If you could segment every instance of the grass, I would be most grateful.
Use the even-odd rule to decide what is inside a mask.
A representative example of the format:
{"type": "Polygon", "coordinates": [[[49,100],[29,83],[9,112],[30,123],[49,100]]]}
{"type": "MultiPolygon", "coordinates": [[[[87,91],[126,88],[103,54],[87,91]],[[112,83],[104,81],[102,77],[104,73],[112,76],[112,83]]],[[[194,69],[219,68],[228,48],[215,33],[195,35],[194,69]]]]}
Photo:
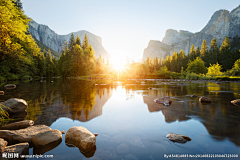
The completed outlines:
{"type": "Polygon", "coordinates": [[[10,120],[9,116],[8,112],[3,109],[5,106],[4,105],[0,103],[0,124],[3,125],[10,121],[11,119],[10,120]]]}

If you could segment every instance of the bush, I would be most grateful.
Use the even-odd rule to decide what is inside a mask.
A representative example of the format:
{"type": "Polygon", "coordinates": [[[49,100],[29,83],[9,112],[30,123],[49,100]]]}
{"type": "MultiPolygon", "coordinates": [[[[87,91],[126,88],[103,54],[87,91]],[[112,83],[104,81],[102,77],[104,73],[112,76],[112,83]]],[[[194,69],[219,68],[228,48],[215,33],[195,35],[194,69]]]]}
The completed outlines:
{"type": "Polygon", "coordinates": [[[18,80],[19,78],[19,76],[14,74],[10,74],[7,76],[7,80],[18,80]]]}
{"type": "Polygon", "coordinates": [[[7,79],[5,77],[1,76],[0,77],[0,82],[6,81],[7,79]]]}
{"type": "Polygon", "coordinates": [[[195,80],[199,79],[199,75],[195,73],[191,72],[193,73],[187,73],[186,78],[187,79],[191,80],[195,80]]]}
{"type": "Polygon", "coordinates": [[[33,78],[32,77],[28,75],[25,75],[21,77],[21,79],[26,80],[33,78]]]}
{"type": "Polygon", "coordinates": [[[203,74],[199,74],[199,79],[206,80],[215,80],[216,78],[215,77],[203,74]]]}

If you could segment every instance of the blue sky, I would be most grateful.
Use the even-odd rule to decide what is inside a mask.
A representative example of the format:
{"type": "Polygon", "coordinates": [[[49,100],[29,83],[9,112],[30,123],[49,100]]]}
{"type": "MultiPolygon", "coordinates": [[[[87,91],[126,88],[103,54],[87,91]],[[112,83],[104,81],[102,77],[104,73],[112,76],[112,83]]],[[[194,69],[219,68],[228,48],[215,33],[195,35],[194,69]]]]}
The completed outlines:
{"type": "Polygon", "coordinates": [[[143,51],[147,46],[150,40],[162,40],[165,35],[166,29],[187,30],[191,32],[198,32],[207,24],[214,12],[221,9],[232,10],[240,5],[240,0],[67,0],[22,0],[24,12],[38,23],[47,25],[58,34],[62,35],[81,30],[86,30],[103,38],[102,39],[104,48],[114,57],[120,57],[129,56],[135,59],[142,59],[143,51]]]}

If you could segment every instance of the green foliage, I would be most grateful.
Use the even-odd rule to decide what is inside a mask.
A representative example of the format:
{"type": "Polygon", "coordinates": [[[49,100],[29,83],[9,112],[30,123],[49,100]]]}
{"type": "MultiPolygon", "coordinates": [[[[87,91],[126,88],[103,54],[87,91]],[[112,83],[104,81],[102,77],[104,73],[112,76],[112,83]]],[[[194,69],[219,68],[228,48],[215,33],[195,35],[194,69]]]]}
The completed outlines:
{"type": "Polygon", "coordinates": [[[18,80],[19,78],[19,76],[11,73],[9,73],[7,77],[7,80],[18,80]]]}
{"type": "Polygon", "coordinates": [[[186,70],[186,71],[190,73],[192,72],[197,74],[202,73],[206,73],[206,67],[204,65],[204,61],[199,57],[198,57],[193,61],[189,61],[188,65],[187,63],[188,66],[186,70]]]}
{"type": "Polygon", "coordinates": [[[222,66],[217,63],[212,65],[210,63],[210,67],[207,68],[208,72],[207,71],[207,75],[214,76],[219,76],[223,74],[221,71],[222,70],[222,66]]]}
{"type": "Polygon", "coordinates": [[[196,51],[194,45],[195,44],[192,44],[189,54],[189,58],[191,61],[195,59],[196,57],[196,51]]]}
{"type": "Polygon", "coordinates": [[[71,54],[72,54],[73,48],[74,47],[76,43],[73,33],[72,32],[69,42],[68,47],[71,54]]]}
{"type": "Polygon", "coordinates": [[[240,69],[240,59],[236,60],[233,66],[233,68],[240,69]]]}
{"type": "Polygon", "coordinates": [[[32,77],[28,75],[24,75],[24,76],[20,78],[24,80],[28,79],[32,79],[32,77]]]}
{"type": "MultiPolygon", "coordinates": [[[[62,55],[61,55],[57,65],[58,65],[60,75],[64,77],[75,76],[75,77],[80,76],[90,75],[96,72],[96,65],[95,52],[92,47],[92,45],[88,45],[88,39],[86,35],[85,33],[85,35],[83,47],[87,47],[83,49],[82,48],[80,44],[79,46],[80,40],[78,36],[77,37],[76,42],[73,35],[73,33],[68,44],[67,43],[63,46],[62,55]],[[88,46],[85,45],[87,44],[88,46]]],[[[97,65],[101,65],[99,61],[98,60],[97,65]]]]}
{"type": "Polygon", "coordinates": [[[6,81],[7,79],[5,77],[1,76],[0,77],[0,82],[6,81]]]}
{"type": "Polygon", "coordinates": [[[84,51],[89,45],[87,35],[85,34],[82,47],[84,51]]]}
{"type": "Polygon", "coordinates": [[[80,35],[77,35],[76,40],[76,45],[77,43],[80,47],[81,46],[81,42],[79,36],[80,35]]]}
{"type": "Polygon", "coordinates": [[[228,37],[226,37],[222,44],[222,45],[219,50],[219,55],[218,60],[219,58],[219,65],[220,63],[223,67],[223,70],[231,69],[232,68],[232,64],[233,64],[235,60],[234,59],[233,54],[230,49],[230,41],[228,37]]]}
{"type": "Polygon", "coordinates": [[[21,5],[20,1],[3,0],[5,1],[0,1],[0,25],[1,23],[0,32],[0,70],[0,74],[8,79],[17,79],[22,76],[26,74],[33,75],[36,71],[36,67],[34,61],[34,57],[39,54],[40,50],[33,39],[30,34],[27,34],[28,24],[30,20],[23,12],[21,9],[21,5]]]}
{"type": "Polygon", "coordinates": [[[208,49],[207,44],[205,39],[204,39],[201,46],[200,55],[202,57],[206,56],[206,55],[208,51],[208,49]]]}
{"type": "Polygon", "coordinates": [[[186,78],[187,79],[191,80],[195,80],[199,79],[199,75],[195,73],[187,73],[186,78]]]}
{"type": "Polygon", "coordinates": [[[214,64],[218,62],[219,51],[217,45],[217,41],[214,37],[211,42],[211,44],[209,52],[209,57],[210,55],[209,59],[209,63],[214,64]]]}

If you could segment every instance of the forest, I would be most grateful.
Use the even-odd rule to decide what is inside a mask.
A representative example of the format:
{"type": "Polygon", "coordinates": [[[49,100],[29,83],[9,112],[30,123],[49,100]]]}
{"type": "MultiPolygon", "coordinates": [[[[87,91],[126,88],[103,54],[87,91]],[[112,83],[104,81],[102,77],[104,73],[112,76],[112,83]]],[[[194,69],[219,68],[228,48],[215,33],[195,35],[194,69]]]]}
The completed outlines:
{"type": "Polygon", "coordinates": [[[175,52],[164,59],[156,57],[152,59],[148,57],[146,61],[140,62],[126,63],[125,68],[121,69],[115,69],[108,59],[106,60],[100,56],[96,58],[94,49],[93,49],[91,44],[89,44],[87,34],[81,43],[79,36],[76,37],[72,34],[68,42],[64,43],[62,49],[62,53],[58,59],[52,54],[50,49],[46,50],[45,47],[39,46],[28,31],[28,25],[31,20],[24,13],[21,2],[18,0],[7,0],[5,1],[0,1],[0,22],[1,26],[0,31],[0,81],[46,77],[83,77],[87,78],[91,77],[110,78],[116,79],[116,75],[122,79],[131,78],[148,78],[201,79],[213,79],[219,76],[229,77],[240,76],[240,37],[226,37],[221,46],[218,47],[216,38],[213,38],[210,45],[209,49],[204,39],[200,47],[192,45],[189,53],[184,53],[184,51],[180,49],[179,53],[175,52]]]}

